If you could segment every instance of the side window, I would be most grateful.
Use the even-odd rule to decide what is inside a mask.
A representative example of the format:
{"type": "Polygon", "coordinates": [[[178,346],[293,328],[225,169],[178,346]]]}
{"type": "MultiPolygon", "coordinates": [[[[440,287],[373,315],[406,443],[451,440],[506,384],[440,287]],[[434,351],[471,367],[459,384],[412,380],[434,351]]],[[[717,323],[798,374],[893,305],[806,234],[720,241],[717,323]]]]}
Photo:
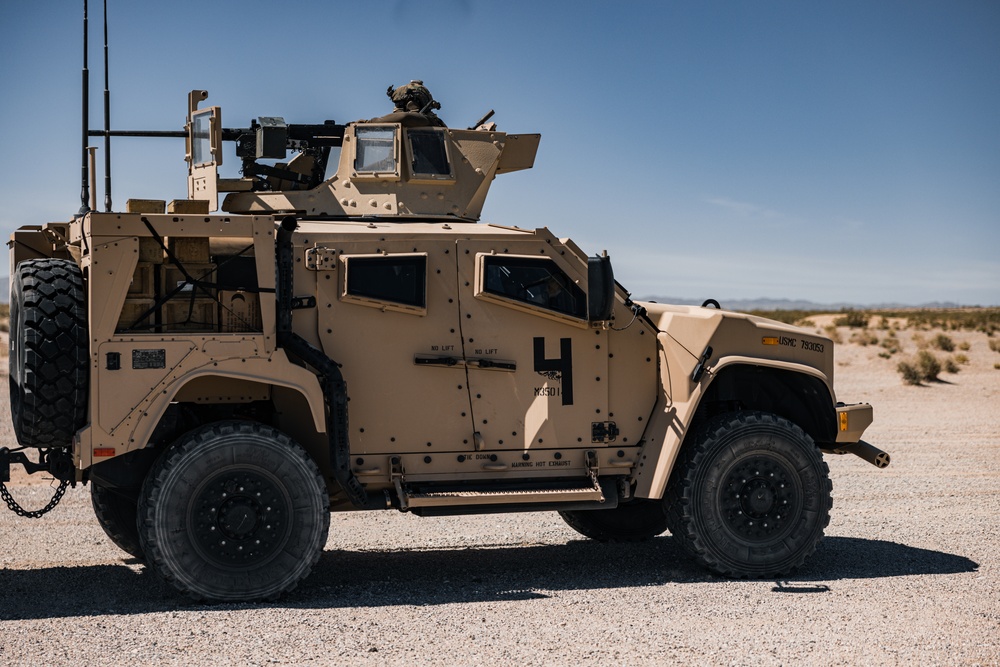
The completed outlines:
{"type": "Polygon", "coordinates": [[[587,303],[585,293],[550,259],[491,256],[484,258],[485,275],[483,283],[485,292],[547,309],[577,318],[587,319],[587,303]]]}
{"type": "Polygon", "coordinates": [[[410,129],[407,131],[412,157],[411,170],[415,176],[432,178],[451,177],[451,173],[445,140],[445,135],[443,131],[410,129]]]}
{"type": "Polygon", "coordinates": [[[393,173],[397,171],[396,160],[396,131],[395,127],[375,126],[369,127],[357,126],[355,130],[357,142],[354,165],[354,171],[360,174],[393,173]]]}
{"type": "Polygon", "coordinates": [[[389,256],[344,256],[346,267],[346,278],[345,297],[353,297],[422,309],[426,309],[426,255],[391,255],[389,256]]]}

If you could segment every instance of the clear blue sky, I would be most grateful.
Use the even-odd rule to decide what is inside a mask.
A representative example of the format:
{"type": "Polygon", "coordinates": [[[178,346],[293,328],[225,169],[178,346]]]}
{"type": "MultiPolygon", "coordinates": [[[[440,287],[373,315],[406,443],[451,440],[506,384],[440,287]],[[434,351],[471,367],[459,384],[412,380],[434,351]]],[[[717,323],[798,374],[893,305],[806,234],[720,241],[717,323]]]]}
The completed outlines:
{"type": "MultiPolygon", "coordinates": [[[[305,1],[110,1],[112,125],[115,129],[181,129],[188,89],[205,88],[231,128],[258,116],[281,115],[289,122],[349,121],[387,112],[386,86],[421,77],[443,105],[440,116],[453,127],[466,127],[492,107],[501,130],[543,134],[535,169],[498,177],[483,215],[486,221],[525,227],[546,226],[591,252],[610,251],[618,279],[638,296],[811,299],[819,302],[1000,304],[1000,1],[672,2],[305,1]]],[[[80,207],[79,104],[82,0],[1,1],[0,10],[0,124],[4,156],[0,163],[0,233],[20,225],[67,219],[80,207]]],[[[184,145],[178,140],[117,140],[113,153],[115,209],[129,197],[169,199],[185,197],[184,145]]],[[[100,128],[103,81],[100,1],[91,0],[91,126],[100,128]]]]}

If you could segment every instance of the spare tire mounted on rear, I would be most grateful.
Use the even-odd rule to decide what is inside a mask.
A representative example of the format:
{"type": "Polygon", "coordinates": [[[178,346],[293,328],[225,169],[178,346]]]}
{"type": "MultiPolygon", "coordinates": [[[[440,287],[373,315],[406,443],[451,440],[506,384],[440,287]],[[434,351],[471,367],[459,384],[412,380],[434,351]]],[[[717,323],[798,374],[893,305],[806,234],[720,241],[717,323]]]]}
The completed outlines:
{"type": "Polygon", "coordinates": [[[12,278],[10,313],[10,397],[14,431],[21,446],[42,448],[69,446],[74,434],[86,424],[89,357],[89,340],[84,287],[81,270],[71,259],[29,259],[18,264],[12,278]]]}

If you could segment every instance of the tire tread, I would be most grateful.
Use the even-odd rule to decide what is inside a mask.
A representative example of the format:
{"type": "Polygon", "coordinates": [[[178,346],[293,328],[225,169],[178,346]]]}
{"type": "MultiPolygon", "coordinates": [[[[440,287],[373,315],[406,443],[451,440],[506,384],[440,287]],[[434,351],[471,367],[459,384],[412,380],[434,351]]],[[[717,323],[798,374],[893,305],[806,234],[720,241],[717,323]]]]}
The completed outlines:
{"type": "Polygon", "coordinates": [[[74,434],[86,424],[89,360],[89,337],[83,280],[79,267],[71,260],[46,258],[22,261],[16,268],[13,282],[12,298],[11,365],[10,382],[13,425],[19,444],[29,447],[68,446],[74,434]],[[18,343],[24,348],[15,354],[15,347],[18,343]]]}
{"type": "Polygon", "coordinates": [[[684,448],[675,466],[665,494],[667,523],[674,538],[695,560],[711,571],[730,578],[760,578],[786,575],[800,568],[815,551],[829,523],[832,504],[832,485],[827,464],[809,436],[799,427],[788,420],[770,413],[746,411],[720,415],[704,425],[684,448]],[[823,486],[820,490],[822,502],[819,532],[815,539],[796,554],[794,559],[778,567],[745,567],[727,563],[715,554],[697,528],[693,507],[692,487],[713,455],[713,449],[719,438],[733,430],[760,427],[790,430],[813,447],[806,455],[817,458],[823,486]]]}

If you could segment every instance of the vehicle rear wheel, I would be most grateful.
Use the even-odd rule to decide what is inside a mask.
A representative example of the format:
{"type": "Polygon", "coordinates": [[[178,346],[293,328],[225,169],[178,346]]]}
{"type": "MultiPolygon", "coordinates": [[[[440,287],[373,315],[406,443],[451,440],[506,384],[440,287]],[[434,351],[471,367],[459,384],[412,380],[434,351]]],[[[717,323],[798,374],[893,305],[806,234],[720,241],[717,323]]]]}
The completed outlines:
{"type": "Polygon", "coordinates": [[[320,556],[329,530],[329,498],[326,485],[317,467],[305,450],[288,436],[268,426],[252,422],[230,421],[207,425],[180,438],[157,461],[144,482],[139,501],[139,536],[148,564],[177,589],[196,600],[231,601],[271,600],[292,589],[307,575],[320,556]]]}
{"type": "Polygon", "coordinates": [[[675,538],[698,562],[716,573],[733,577],[775,577],[798,568],[814,552],[829,521],[832,488],[827,467],[818,448],[802,429],[785,419],[769,413],[743,412],[719,416],[702,428],[681,455],[670,480],[665,500],[669,527],[675,538]]]}
{"type": "Polygon", "coordinates": [[[73,261],[58,259],[33,259],[18,264],[12,277],[10,312],[10,368],[9,379],[12,421],[18,442],[25,447],[51,447],[68,446],[73,436],[86,422],[89,358],[89,339],[84,289],[81,271],[73,261]]]}
{"type": "Polygon", "coordinates": [[[113,543],[127,553],[138,559],[144,559],[144,553],[140,544],[137,523],[137,502],[118,493],[111,489],[92,482],[91,487],[91,499],[96,518],[101,527],[113,543]]]}
{"type": "Polygon", "coordinates": [[[560,511],[559,514],[568,525],[579,533],[589,538],[604,542],[635,542],[647,540],[664,532],[667,528],[663,504],[656,501],[638,499],[612,509],[596,510],[560,511]]]}

